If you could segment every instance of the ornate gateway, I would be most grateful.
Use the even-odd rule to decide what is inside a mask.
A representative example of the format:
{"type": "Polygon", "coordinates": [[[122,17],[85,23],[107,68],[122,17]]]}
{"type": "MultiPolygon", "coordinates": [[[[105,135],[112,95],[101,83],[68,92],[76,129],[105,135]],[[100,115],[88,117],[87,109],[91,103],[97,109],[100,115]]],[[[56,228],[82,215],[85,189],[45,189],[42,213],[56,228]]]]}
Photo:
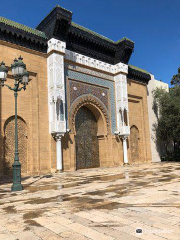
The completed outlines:
{"type": "Polygon", "coordinates": [[[75,120],[76,134],[75,141],[76,139],[76,165],[77,169],[93,168],[98,167],[99,167],[99,146],[97,136],[97,121],[95,117],[91,111],[87,108],[83,106],[77,112],[75,120]]]}

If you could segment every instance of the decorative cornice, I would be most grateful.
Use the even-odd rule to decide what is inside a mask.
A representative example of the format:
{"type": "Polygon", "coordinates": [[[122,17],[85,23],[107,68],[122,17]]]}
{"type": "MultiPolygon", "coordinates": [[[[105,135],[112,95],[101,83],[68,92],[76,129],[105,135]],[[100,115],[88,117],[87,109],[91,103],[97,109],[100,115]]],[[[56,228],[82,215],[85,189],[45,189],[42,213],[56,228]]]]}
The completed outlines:
{"type": "Polygon", "coordinates": [[[74,52],[66,49],[65,53],[65,59],[79,64],[82,65],[90,67],[94,69],[100,70],[104,72],[110,73],[116,75],[120,73],[127,74],[128,74],[128,65],[121,63],[115,64],[117,65],[112,65],[105,62],[100,61],[93,58],[88,57],[84,55],[77,53],[74,52]]]}
{"type": "Polygon", "coordinates": [[[14,27],[0,22],[0,40],[2,40],[8,42],[24,47],[38,51],[43,53],[47,53],[47,39],[44,38],[38,35],[33,34],[29,32],[22,30],[24,29],[19,29],[14,27]]]}
{"type": "Polygon", "coordinates": [[[58,52],[64,54],[65,54],[66,44],[66,43],[53,38],[49,40],[48,43],[48,50],[47,52],[48,54],[52,52],[52,51],[54,52],[58,52]]]}
{"type": "Polygon", "coordinates": [[[121,74],[127,75],[127,78],[131,79],[147,84],[151,78],[150,74],[144,70],[141,70],[140,68],[129,66],[128,65],[123,63],[119,63],[115,65],[109,64],[105,62],[77,53],[66,49],[65,52],[65,60],[68,61],[69,61],[84,67],[93,69],[95,71],[103,72],[107,74],[109,74],[113,76],[117,76],[121,74]]]}
{"type": "Polygon", "coordinates": [[[31,34],[34,35],[38,36],[42,38],[47,39],[47,38],[44,32],[38,31],[37,29],[31,28],[25,25],[18,23],[6,18],[0,16],[0,23],[5,25],[10,26],[14,28],[18,29],[31,34]]]}
{"type": "Polygon", "coordinates": [[[148,84],[148,83],[151,78],[150,74],[140,70],[141,69],[135,69],[129,66],[128,69],[128,73],[127,78],[130,79],[135,80],[139,82],[146,83],[144,84],[148,84]]]}
{"type": "MultiPolygon", "coordinates": [[[[51,24],[57,20],[59,20],[63,19],[69,22],[70,21],[72,20],[72,12],[66,9],[61,7],[58,5],[56,5],[46,17],[41,21],[37,27],[38,30],[43,31],[47,29],[46,27],[50,25],[48,24],[51,24]]],[[[47,37],[49,33],[50,32],[48,32],[47,37]]],[[[52,30],[54,30],[53,28],[52,30]]]]}
{"type": "Polygon", "coordinates": [[[67,43],[67,49],[74,51],[81,54],[86,55],[90,57],[95,58],[98,60],[103,61],[110,64],[116,64],[120,62],[127,64],[128,63],[132,53],[134,49],[134,43],[126,39],[123,39],[122,41],[117,44],[118,43],[112,43],[104,39],[97,36],[95,36],[91,33],[75,27],[71,25],[68,29],[66,41],[67,43]]]}
{"type": "Polygon", "coordinates": [[[134,49],[134,42],[127,38],[123,38],[119,41],[115,42],[105,37],[79,25],[72,22],[72,12],[60,7],[61,6],[56,6],[45,18],[38,26],[37,29],[44,32],[49,39],[54,38],[66,42],[67,48],[68,50],[76,52],[98,60],[103,61],[110,64],[116,64],[120,62],[127,64],[129,60],[134,49]]]}

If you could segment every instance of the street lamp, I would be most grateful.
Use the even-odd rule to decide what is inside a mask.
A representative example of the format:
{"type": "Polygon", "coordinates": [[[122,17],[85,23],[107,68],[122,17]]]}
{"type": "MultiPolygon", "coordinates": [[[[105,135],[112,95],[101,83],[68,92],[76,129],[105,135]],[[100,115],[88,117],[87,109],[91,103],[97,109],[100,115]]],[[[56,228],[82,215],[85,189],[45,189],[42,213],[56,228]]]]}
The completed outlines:
{"type": "Polygon", "coordinates": [[[7,79],[7,76],[8,70],[3,61],[0,65],[0,84],[2,87],[7,86],[10,90],[14,91],[15,103],[15,153],[13,167],[13,184],[11,188],[12,191],[19,191],[23,190],[23,187],[21,183],[21,163],[19,162],[18,143],[18,136],[17,117],[17,100],[18,92],[22,90],[26,90],[26,86],[28,85],[29,78],[29,74],[26,70],[26,65],[22,62],[23,58],[21,56],[17,59],[15,59],[13,64],[11,65],[12,73],[14,80],[14,86],[13,88],[6,84],[5,83],[7,79]],[[20,85],[21,84],[24,86],[20,87],[20,85]]]}

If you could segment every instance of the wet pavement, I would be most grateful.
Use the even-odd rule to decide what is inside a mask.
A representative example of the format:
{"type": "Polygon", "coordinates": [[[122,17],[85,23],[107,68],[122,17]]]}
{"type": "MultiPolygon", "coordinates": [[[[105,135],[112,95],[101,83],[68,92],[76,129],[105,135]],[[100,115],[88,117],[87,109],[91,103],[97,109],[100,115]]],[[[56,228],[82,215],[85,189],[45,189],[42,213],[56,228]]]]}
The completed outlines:
{"type": "Polygon", "coordinates": [[[111,168],[103,168],[84,170],[73,172],[49,175],[26,179],[23,183],[25,191],[13,193],[10,192],[11,183],[0,185],[0,239],[7,240],[34,240],[38,239],[51,240],[61,239],[66,240],[82,240],[86,239],[101,240],[131,240],[142,239],[161,240],[165,239],[180,240],[180,163],[159,163],[111,168]],[[137,228],[141,228],[144,232],[140,234],[135,233],[137,228]]]}

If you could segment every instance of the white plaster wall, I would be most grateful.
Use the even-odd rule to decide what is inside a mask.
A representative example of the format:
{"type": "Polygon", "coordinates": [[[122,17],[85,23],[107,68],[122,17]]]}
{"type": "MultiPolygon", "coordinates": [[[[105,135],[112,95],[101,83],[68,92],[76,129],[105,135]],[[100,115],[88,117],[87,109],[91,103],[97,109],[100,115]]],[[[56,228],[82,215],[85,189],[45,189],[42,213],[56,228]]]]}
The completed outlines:
{"type": "Polygon", "coordinates": [[[158,87],[158,88],[162,88],[166,90],[167,91],[169,91],[169,87],[168,84],[161,81],[156,80],[153,75],[151,75],[151,79],[147,87],[148,91],[148,103],[149,121],[150,130],[151,142],[151,146],[152,162],[159,162],[161,161],[160,156],[160,154],[164,152],[164,150],[162,144],[163,143],[157,143],[156,141],[155,134],[153,130],[153,124],[157,122],[157,119],[152,108],[153,100],[152,91],[158,87]]]}

